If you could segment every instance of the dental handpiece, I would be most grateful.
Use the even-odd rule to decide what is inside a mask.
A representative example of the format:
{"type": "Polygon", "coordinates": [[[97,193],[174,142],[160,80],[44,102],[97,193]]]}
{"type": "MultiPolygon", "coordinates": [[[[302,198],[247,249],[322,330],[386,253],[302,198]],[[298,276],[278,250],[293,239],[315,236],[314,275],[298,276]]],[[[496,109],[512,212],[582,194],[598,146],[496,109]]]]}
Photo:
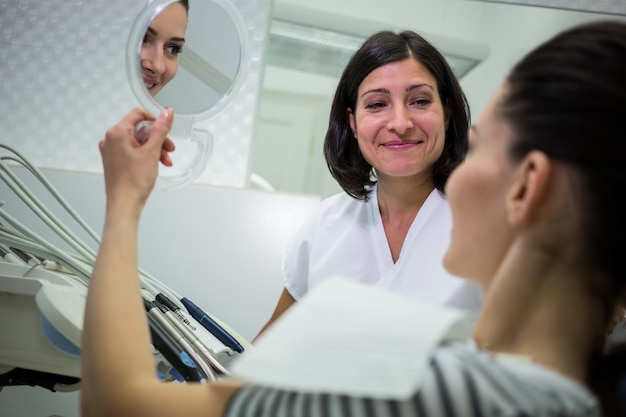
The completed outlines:
{"type": "MultiPolygon", "coordinates": [[[[212,368],[224,375],[229,375],[229,371],[219,362],[205,345],[175,316],[174,316],[172,312],[166,308],[160,309],[166,317],[169,318],[173,326],[193,345],[203,358],[207,360],[212,368]]],[[[157,307],[160,307],[160,303],[157,301],[153,302],[157,307]]]]}
{"type": "Polygon", "coordinates": [[[179,307],[165,295],[159,292],[156,296],[156,301],[163,305],[171,311],[183,322],[193,330],[195,331],[196,329],[187,317],[186,318],[182,312],[182,309],[179,307]]]}
{"type": "Polygon", "coordinates": [[[208,380],[214,381],[217,379],[215,374],[212,369],[203,359],[199,357],[196,351],[185,337],[186,337],[177,330],[167,318],[160,308],[156,303],[145,302],[147,311],[166,331],[169,334],[173,337],[174,341],[178,343],[199,368],[208,380]]]}

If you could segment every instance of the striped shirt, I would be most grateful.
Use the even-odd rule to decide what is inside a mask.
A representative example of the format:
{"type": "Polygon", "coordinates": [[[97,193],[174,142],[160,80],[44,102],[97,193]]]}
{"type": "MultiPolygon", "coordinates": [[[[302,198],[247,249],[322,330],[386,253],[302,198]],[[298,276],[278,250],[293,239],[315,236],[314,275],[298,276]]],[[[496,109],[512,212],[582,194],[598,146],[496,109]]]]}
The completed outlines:
{"type": "Polygon", "coordinates": [[[300,417],[413,417],[532,416],[601,416],[599,403],[587,388],[553,371],[529,361],[506,355],[495,355],[477,349],[467,344],[457,342],[439,346],[431,360],[427,375],[419,389],[411,398],[404,400],[384,400],[323,393],[304,393],[254,385],[240,390],[233,399],[226,413],[226,417],[300,417]]]}

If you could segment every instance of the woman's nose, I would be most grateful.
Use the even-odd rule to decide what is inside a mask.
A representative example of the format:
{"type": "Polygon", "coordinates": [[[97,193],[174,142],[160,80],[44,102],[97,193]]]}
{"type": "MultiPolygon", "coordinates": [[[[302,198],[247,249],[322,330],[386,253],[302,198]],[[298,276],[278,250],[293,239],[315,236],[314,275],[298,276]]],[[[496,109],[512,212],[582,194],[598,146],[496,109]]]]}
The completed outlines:
{"type": "Polygon", "coordinates": [[[392,109],[388,123],[388,129],[395,132],[400,135],[405,133],[413,128],[413,123],[410,117],[409,111],[405,106],[401,105],[395,105],[392,109]]]}
{"type": "Polygon", "coordinates": [[[165,66],[163,52],[162,48],[161,48],[156,45],[143,45],[141,52],[141,64],[142,68],[147,69],[151,71],[156,74],[161,74],[165,71],[165,66]]]}

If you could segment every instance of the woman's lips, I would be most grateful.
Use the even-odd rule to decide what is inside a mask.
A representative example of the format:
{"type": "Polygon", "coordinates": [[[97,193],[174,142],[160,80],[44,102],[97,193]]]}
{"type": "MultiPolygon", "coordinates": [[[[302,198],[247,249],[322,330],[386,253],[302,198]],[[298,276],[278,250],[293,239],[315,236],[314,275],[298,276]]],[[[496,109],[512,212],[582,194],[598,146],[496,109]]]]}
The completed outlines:
{"type": "Polygon", "coordinates": [[[396,150],[400,150],[415,146],[421,143],[423,143],[424,142],[419,140],[416,140],[412,141],[390,141],[380,145],[388,149],[396,150]]]}
{"type": "Polygon", "coordinates": [[[155,80],[145,77],[143,77],[143,81],[145,85],[145,87],[149,90],[151,89],[157,85],[157,83],[155,80]]]}

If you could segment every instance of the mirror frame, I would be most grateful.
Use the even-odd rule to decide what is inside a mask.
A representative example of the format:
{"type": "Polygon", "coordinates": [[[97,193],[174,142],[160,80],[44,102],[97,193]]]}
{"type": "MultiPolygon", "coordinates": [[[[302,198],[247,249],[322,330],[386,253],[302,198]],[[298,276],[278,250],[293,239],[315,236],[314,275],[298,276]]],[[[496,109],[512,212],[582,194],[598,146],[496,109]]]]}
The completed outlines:
{"type": "MultiPolygon", "coordinates": [[[[160,174],[157,180],[161,188],[167,189],[179,187],[190,183],[197,179],[207,167],[212,151],[212,136],[208,131],[198,127],[198,124],[214,117],[241,91],[243,85],[246,80],[250,63],[249,42],[249,34],[244,19],[235,5],[228,0],[200,0],[210,1],[221,7],[232,20],[239,37],[239,65],[231,85],[218,101],[198,113],[175,113],[173,126],[169,136],[174,142],[181,141],[193,141],[197,146],[196,153],[190,164],[182,169],[182,173],[169,176],[160,174]]],[[[126,50],[126,67],[128,80],[132,90],[140,105],[156,118],[165,108],[148,91],[142,81],[140,58],[141,48],[145,34],[153,19],[164,9],[179,0],[149,0],[137,16],[131,27],[126,50]]]]}

